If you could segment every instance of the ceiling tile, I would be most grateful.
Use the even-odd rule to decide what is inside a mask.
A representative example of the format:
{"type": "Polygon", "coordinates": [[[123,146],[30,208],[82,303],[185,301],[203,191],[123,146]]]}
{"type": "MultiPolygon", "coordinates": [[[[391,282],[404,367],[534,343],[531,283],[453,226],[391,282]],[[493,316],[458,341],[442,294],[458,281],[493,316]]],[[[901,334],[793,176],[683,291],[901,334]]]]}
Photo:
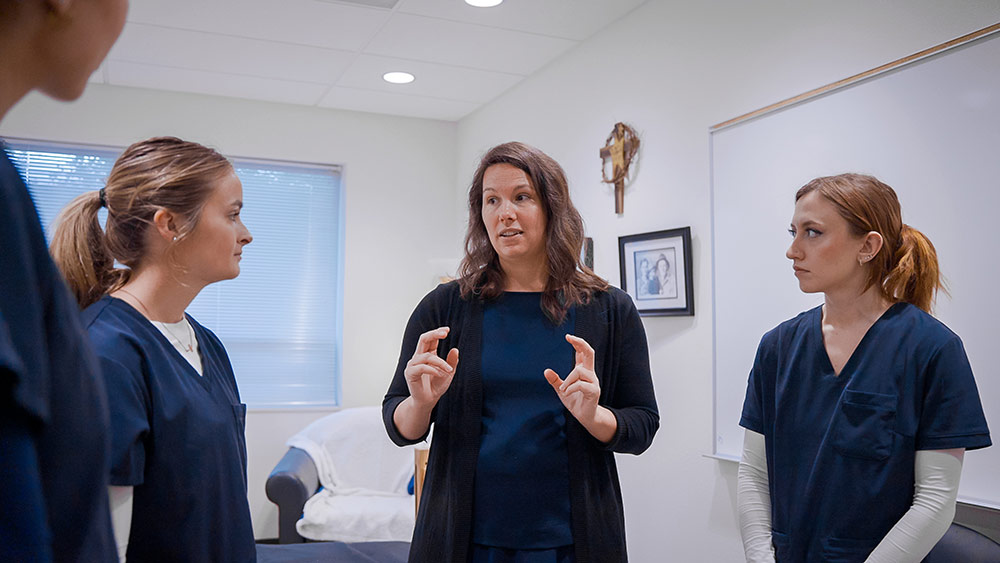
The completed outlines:
{"type": "Polygon", "coordinates": [[[388,22],[374,38],[365,50],[365,54],[371,54],[425,61],[523,75],[530,74],[575,45],[574,41],[451,21],[397,13],[392,16],[388,22]]]}
{"type": "Polygon", "coordinates": [[[393,9],[400,0],[319,0],[317,1],[351,4],[361,5],[370,7],[374,7],[386,9],[393,9]]]}
{"type": "Polygon", "coordinates": [[[109,83],[114,85],[233,97],[291,104],[308,105],[315,105],[326,89],[325,85],[236,75],[228,75],[216,72],[171,68],[117,61],[107,62],[109,83]]]}
{"type": "Polygon", "coordinates": [[[579,0],[509,1],[492,8],[476,8],[458,0],[402,0],[397,11],[403,13],[441,18],[459,22],[472,23],[581,41],[641,5],[646,0],[579,0]]]}
{"type": "Polygon", "coordinates": [[[521,76],[451,66],[370,55],[361,55],[341,77],[336,86],[340,86],[382,91],[397,94],[407,94],[452,100],[483,103],[491,100],[521,80],[521,76]],[[406,71],[416,76],[414,82],[407,84],[390,84],[382,79],[382,75],[390,71],[406,71]]]}
{"type": "Polygon", "coordinates": [[[385,22],[391,12],[386,10],[309,0],[131,0],[128,21],[182,29],[195,30],[245,37],[353,51],[361,48],[385,22]]]}
{"type": "Polygon", "coordinates": [[[232,74],[239,74],[258,77],[332,84],[357,56],[344,51],[243,38],[140,24],[130,24],[124,31],[109,55],[109,60],[232,74]]]}
{"type": "Polygon", "coordinates": [[[339,87],[333,87],[320,102],[319,106],[324,107],[432,119],[456,121],[475,110],[479,104],[409,95],[339,87]]]}

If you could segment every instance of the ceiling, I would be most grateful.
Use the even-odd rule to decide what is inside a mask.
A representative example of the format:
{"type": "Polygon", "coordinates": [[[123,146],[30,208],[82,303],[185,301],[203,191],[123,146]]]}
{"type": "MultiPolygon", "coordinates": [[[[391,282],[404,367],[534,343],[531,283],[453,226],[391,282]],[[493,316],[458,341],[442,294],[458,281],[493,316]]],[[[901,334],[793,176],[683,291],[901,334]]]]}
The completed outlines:
{"type": "Polygon", "coordinates": [[[473,8],[461,0],[132,0],[123,34],[91,81],[114,85],[243,98],[274,102],[455,121],[479,108],[646,0],[509,0],[494,8],[473,8]],[[411,84],[397,85],[386,83],[381,77],[387,71],[407,71],[417,77],[411,84]]]}

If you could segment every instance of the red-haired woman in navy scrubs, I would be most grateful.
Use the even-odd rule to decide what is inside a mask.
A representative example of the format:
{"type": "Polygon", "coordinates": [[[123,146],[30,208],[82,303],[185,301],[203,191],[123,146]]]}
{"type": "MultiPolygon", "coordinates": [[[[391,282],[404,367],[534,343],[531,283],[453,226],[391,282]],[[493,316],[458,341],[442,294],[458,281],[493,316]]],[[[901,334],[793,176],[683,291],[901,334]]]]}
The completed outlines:
{"type": "Polygon", "coordinates": [[[802,292],[824,294],[824,304],[785,322],[763,336],[750,376],[740,425],[747,429],[738,480],[738,506],[747,561],[809,562],[816,561],[894,563],[921,561],[945,532],[953,518],[964,452],[992,444],[972,371],[960,338],[928,313],[940,280],[935,249],[922,233],[902,223],[899,202],[892,188],[870,176],[848,174],[814,179],[798,191],[790,229],[793,239],[787,252],[802,292]]]}

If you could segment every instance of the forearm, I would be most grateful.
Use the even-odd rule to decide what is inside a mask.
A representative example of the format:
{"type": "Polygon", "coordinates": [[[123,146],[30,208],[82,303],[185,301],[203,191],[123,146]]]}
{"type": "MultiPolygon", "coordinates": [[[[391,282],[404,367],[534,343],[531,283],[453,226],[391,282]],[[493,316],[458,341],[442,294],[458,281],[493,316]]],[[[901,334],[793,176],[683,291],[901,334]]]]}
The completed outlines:
{"type": "Polygon", "coordinates": [[[641,454],[649,448],[659,427],[659,416],[650,367],[647,343],[644,328],[631,300],[626,296],[627,301],[621,305],[629,310],[623,312],[622,329],[614,331],[620,336],[615,345],[621,349],[616,373],[608,374],[615,378],[614,393],[604,399],[603,405],[607,406],[616,423],[610,442],[605,440],[606,447],[617,453],[641,454]]]}
{"type": "Polygon", "coordinates": [[[130,531],[132,511],[133,491],[133,486],[108,486],[113,531],[118,551],[119,561],[125,561],[130,531]]]}
{"type": "Polygon", "coordinates": [[[866,561],[870,563],[894,563],[919,562],[927,555],[945,533],[953,520],[962,465],[962,450],[916,451],[915,468],[915,489],[913,502],[910,508],[890,530],[866,561]]]}
{"type": "Polygon", "coordinates": [[[756,432],[745,430],[743,453],[738,470],[737,501],[740,529],[747,563],[774,563],[775,559],[771,537],[771,511],[764,436],[756,432]]]}
{"type": "Polygon", "coordinates": [[[614,414],[608,409],[602,406],[598,405],[595,410],[594,417],[587,421],[580,421],[583,426],[592,436],[603,444],[608,444],[614,437],[617,431],[618,425],[617,419],[614,414]]]}
{"type": "Polygon", "coordinates": [[[433,405],[429,406],[422,406],[417,404],[411,395],[399,403],[393,413],[393,421],[399,433],[405,438],[412,441],[418,440],[425,436],[429,430],[433,409],[433,405]]]}

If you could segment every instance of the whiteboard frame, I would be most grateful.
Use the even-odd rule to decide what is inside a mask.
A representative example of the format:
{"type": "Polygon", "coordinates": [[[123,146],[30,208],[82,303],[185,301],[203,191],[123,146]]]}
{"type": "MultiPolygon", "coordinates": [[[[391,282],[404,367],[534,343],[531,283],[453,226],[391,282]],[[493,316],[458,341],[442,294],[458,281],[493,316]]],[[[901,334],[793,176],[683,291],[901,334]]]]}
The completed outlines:
{"type": "Polygon", "coordinates": [[[998,23],[907,56],[863,72],[817,88],[711,126],[708,130],[710,134],[755,118],[760,117],[796,104],[802,103],[820,95],[831,93],[859,82],[914,63],[929,57],[963,45],[984,37],[1000,32],[1000,21],[998,23]]]}

